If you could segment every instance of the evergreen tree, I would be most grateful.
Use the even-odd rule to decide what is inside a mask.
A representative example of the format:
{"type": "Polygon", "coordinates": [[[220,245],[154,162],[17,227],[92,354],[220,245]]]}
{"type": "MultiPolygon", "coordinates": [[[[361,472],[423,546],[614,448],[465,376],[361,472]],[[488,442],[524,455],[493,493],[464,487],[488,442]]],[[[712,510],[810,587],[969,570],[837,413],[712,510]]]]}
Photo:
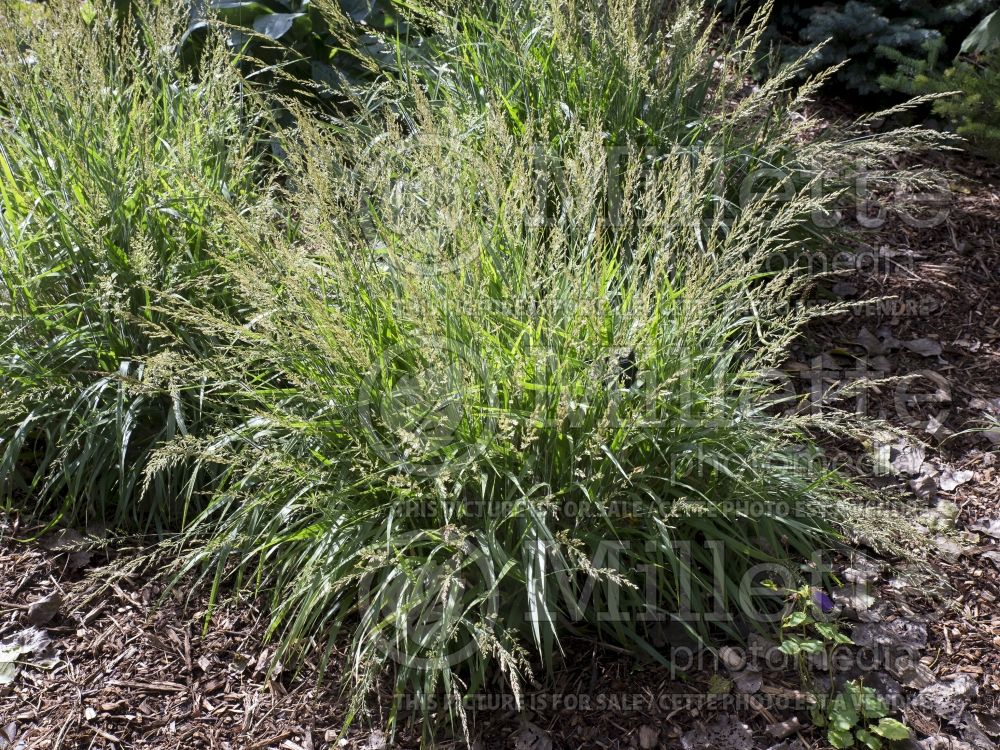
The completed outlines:
{"type": "Polygon", "coordinates": [[[922,59],[910,58],[894,50],[882,50],[883,54],[898,64],[897,74],[884,76],[880,80],[881,86],[914,95],[956,93],[938,100],[934,104],[934,113],[947,120],[957,133],[968,140],[970,150],[1000,162],[1000,38],[993,44],[985,43],[981,48],[986,50],[980,54],[958,57],[953,64],[942,71],[939,62],[944,45],[939,42],[931,42],[926,49],[926,57],[922,59]]]}
{"type": "MultiPolygon", "coordinates": [[[[949,44],[956,39],[961,39],[984,12],[996,5],[996,0],[850,0],[843,2],[824,0],[777,0],[772,25],[773,38],[780,43],[786,57],[794,58],[819,44],[827,42],[811,62],[816,71],[848,60],[838,74],[838,81],[850,91],[868,95],[880,91],[879,77],[895,71],[895,63],[880,51],[888,49],[911,58],[923,57],[929,44],[949,44]]],[[[759,3],[738,0],[718,0],[721,7],[730,13],[752,8],[759,3]]]]}

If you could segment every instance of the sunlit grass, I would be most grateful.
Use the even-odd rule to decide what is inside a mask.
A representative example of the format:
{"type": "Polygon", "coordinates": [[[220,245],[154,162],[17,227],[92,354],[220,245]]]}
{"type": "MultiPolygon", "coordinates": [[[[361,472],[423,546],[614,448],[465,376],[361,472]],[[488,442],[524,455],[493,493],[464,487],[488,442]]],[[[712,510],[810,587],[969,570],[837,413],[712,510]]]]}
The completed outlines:
{"type": "Polygon", "coordinates": [[[268,592],[279,660],[346,649],[344,680],[358,712],[379,684],[415,700],[429,737],[441,721],[465,722],[458,698],[491,685],[519,696],[530,678],[555,667],[568,636],[609,643],[656,661],[668,658],[660,643],[676,624],[696,638],[746,634],[769,604],[746,586],[756,565],[803,560],[861,529],[872,544],[892,545],[900,523],[872,516],[859,489],[824,464],[816,437],[862,437],[867,425],[847,414],[802,414],[783,403],[771,377],[804,325],[824,309],[803,304],[812,282],[795,261],[823,239],[846,182],[828,175],[866,160],[879,180],[892,156],[932,140],[916,129],[871,136],[864,125],[823,129],[801,111],[822,79],[794,87],[795,67],[757,87],[748,75],[761,54],[762,14],[743,33],[722,37],[696,3],[682,3],[666,16],[657,5],[528,1],[466,5],[442,15],[408,6],[433,33],[419,57],[400,55],[398,78],[381,81],[351,117],[334,121],[284,101],[295,123],[273,135],[281,159],[260,168],[265,104],[247,92],[221,45],[192,71],[174,61],[183,19],[152,12],[141,26],[53,11],[32,28],[4,25],[0,150],[4,295],[0,332],[0,479],[8,501],[76,523],[98,518],[124,526],[184,531],[163,550],[182,549],[180,571],[194,573],[220,596],[228,583],[268,592]]]}
{"type": "Polygon", "coordinates": [[[177,326],[164,330],[162,308],[181,298],[226,307],[230,300],[217,260],[235,247],[215,205],[222,202],[237,213],[254,201],[260,112],[240,94],[242,85],[221,48],[207,54],[203,69],[181,70],[171,46],[185,20],[180,12],[149,11],[143,22],[113,19],[107,7],[88,24],[74,4],[51,7],[29,26],[4,15],[0,32],[0,226],[3,243],[0,259],[4,299],[0,317],[0,487],[7,498],[19,498],[40,514],[63,513],[68,524],[99,520],[161,530],[176,528],[183,510],[176,501],[189,476],[182,470],[160,472],[143,487],[143,470],[152,449],[176,436],[197,432],[212,415],[211,382],[180,379],[181,363],[210,354],[213,339],[177,326]]]}

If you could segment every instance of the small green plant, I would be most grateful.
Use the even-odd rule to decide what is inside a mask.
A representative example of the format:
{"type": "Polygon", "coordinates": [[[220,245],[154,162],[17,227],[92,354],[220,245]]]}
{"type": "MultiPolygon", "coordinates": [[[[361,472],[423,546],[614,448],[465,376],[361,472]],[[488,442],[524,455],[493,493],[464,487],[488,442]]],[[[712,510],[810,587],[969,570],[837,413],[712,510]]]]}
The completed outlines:
{"type": "MultiPolygon", "coordinates": [[[[788,598],[790,611],[782,618],[780,651],[788,655],[798,658],[804,673],[809,670],[805,660],[810,655],[823,654],[827,657],[825,661],[829,662],[835,649],[840,646],[852,644],[851,638],[842,633],[836,620],[827,616],[833,603],[825,593],[808,585],[804,585],[798,589],[786,592],[788,598]]],[[[777,588],[772,582],[771,587],[777,588]]]]}
{"type": "Polygon", "coordinates": [[[788,591],[788,613],[782,618],[780,651],[796,658],[803,684],[814,693],[815,702],[810,710],[813,722],[817,727],[826,728],[828,740],[834,748],[850,748],[859,745],[875,750],[880,750],[885,740],[892,741],[908,739],[910,731],[902,723],[889,717],[890,709],[872,688],[865,686],[861,679],[848,682],[837,692],[834,655],[838,648],[851,645],[853,641],[842,632],[836,619],[829,616],[834,604],[827,594],[806,584],[795,590],[788,591]],[[830,680],[830,691],[817,690],[811,667],[813,660],[826,665],[830,680]]]}
{"type": "Polygon", "coordinates": [[[812,719],[817,726],[827,728],[827,738],[833,747],[840,749],[861,746],[874,750],[881,750],[885,741],[894,742],[910,738],[910,730],[900,721],[889,717],[890,709],[873,688],[864,686],[861,680],[846,682],[839,693],[830,698],[825,697],[811,711],[812,719]]]}

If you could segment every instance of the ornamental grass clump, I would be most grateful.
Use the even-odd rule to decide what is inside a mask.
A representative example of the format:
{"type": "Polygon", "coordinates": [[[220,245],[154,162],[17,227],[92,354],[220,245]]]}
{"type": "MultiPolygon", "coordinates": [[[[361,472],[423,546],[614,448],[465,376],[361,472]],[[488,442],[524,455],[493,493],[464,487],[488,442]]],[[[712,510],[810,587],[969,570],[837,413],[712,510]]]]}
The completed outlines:
{"type": "Polygon", "coordinates": [[[696,3],[679,3],[666,15],[658,4],[505,0],[438,10],[404,4],[428,33],[418,61],[400,52],[398,69],[339,119],[246,94],[224,44],[207,47],[196,69],[176,62],[185,19],[154,4],[127,18],[51,4],[31,23],[1,24],[0,175],[3,294],[0,318],[0,479],[9,502],[77,522],[99,519],[130,527],[183,530],[163,551],[183,550],[177,574],[192,573],[219,594],[229,583],[266,593],[280,661],[338,656],[355,715],[380,687],[399,698],[394,709],[415,708],[429,735],[441,720],[463,723],[463,697],[490,689],[521,697],[530,679],[555,668],[572,638],[611,644],[665,662],[679,631],[702,641],[763,626],[780,605],[757,581],[861,532],[873,546],[893,547],[903,525],[865,505],[863,492],[823,462],[819,436],[863,437],[866,424],[843,411],[803,409],[775,373],[802,327],[825,309],[806,303],[812,281],[798,260],[823,237],[848,190],[842,173],[867,160],[869,185],[890,179],[885,160],[932,140],[917,129],[870,136],[864,122],[841,131],[799,113],[822,79],[791,89],[795,67],[759,86],[750,85],[765,16],[736,38],[721,37],[696,3]],[[295,120],[286,130],[268,129],[277,157],[261,164],[266,110],[279,107],[295,120]]]}
{"type": "Polygon", "coordinates": [[[197,433],[213,416],[212,384],[201,377],[184,375],[183,362],[212,355],[213,337],[178,326],[165,328],[163,309],[183,300],[227,310],[233,300],[219,272],[219,258],[235,248],[221,217],[256,204],[261,111],[241,95],[242,85],[220,43],[207,51],[200,67],[182,69],[174,47],[186,24],[186,13],[156,3],[130,17],[117,16],[110,5],[47,4],[28,16],[20,3],[7,3],[0,14],[0,366],[0,485],[5,498],[44,517],[60,513],[66,523],[103,522],[143,529],[176,530],[184,509],[175,502],[192,476],[181,469],[161,471],[144,483],[142,476],[152,450],[177,436],[197,433]]]}
{"type": "Polygon", "coordinates": [[[863,155],[894,154],[925,137],[917,133],[829,136],[820,146],[788,108],[799,101],[779,83],[735,95],[733,78],[756,53],[757,36],[742,37],[720,52],[693,6],[680,7],[662,35],[644,36],[635,5],[574,4],[590,21],[575,31],[561,20],[564,3],[494,3],[480,13],[531,10],[538,23],[480,37],[475,55],[458,43],[442,47],[437,87],[422,70],[409,70],[392,107],[354,122],[325,122],[302,110],[282,141],[287,157],[284,202],[293,209],[295,229],[232,218],[241,249],[225,266],[244,317],[207,315],[196,304],[174,309],[184,327],[204,327],[229,343],[198,365],[246,421],[213,437],[182,441],[161,451],[161,459],[211,467],[224,477],[210,505],[187,531],[184,573],[197,571],[217,592],[226,580],[268,591],[279,660],[302,659],[313,647],[342,656],[355,712],[376,689],[386,688],[433,727],[437,718],[463,722],[462,696],[503,688],[519,698],[529,678],[555,666],[571,636],[609,643],[659,661],[670,659],[662,641],[679,628],[702,640],[761,626],[773,606],[753,576],[835,546],[845,533],[863,531],[873,545],[891,546],[902,525],[865,507],[862,491],[824,464],[814,439],[822,433],[859,437],[866,430],[852,415],[796,409],[772,377],[804,324],[826,311],[805,301],[812,281],[791,262],[774,271],[773,259],[798,257],[815,231],[812,219],[832,213],[842,195],[822,189],[823,166],[863,155]],[[635,61],[605,68],[595,62],[562,86],[566,65],[554,65],[535,83],[510,81],[515,69],[530,77],[542,48],[572,64],[592,52],[578,46],[601,31],[621,35],[635,61]],[[731,186],[763,167],[790,175],[743,190],[731,186]],[[495,80],[486,61],[508,60],[495,80]]]}

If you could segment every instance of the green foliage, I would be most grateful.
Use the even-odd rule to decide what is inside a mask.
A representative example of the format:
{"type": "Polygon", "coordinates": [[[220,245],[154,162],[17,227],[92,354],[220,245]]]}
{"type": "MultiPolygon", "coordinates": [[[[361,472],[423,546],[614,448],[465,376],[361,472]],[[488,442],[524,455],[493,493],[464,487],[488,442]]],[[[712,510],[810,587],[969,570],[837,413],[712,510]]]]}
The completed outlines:
{"type": "MultiPolygon", "coordinates": [[[[939,62],[941,45],[930,45],[925,59],[912,59],[886,50],[886,54],[900,66],[896,75],[883,77],[881,82],[884,87],[915,95],[939,95],[933,106],[934,114],[944,119],[958,134],[967,140],[970,150],[1000,162],[1000,49],[995,48],[974,57],[961,57],[954,60],[951,65],[942,71],[939,62]]],[[[981,43],[987,44],[986,37],[982,36],[981,43]]]]}
{"type": "Polygon", "coordinates": [[[794,88],[795,65],[758,88],[744,86],[761,53],[766,14],[725,44],[694,1],[664,11],[640,2],[514,0],[465,6],[446,16],[410,9],[434,32],[419,62],[396,50],[398,70],[377,82],[382,108],[360,106],[335,121],[295,101],[282,101],[295,120],[277,136],[284,158],[264,172],[257,149],[268,123],[241,78],[224,43],[209,38],[196,63],[181,64],[175,53],[190,19],[151,3],[124,25],[105,7],[54,6],[34,25],[2,24],[0,183],[3,277],[0,362],[0,476],[9,502],[79,523],[96,517],[136,527],[178,527],[191,506],[201,511],[183,530],[183,567],[219,592],[224,582],[260,588],[271,597],[271,630],[286,663],[344,643],[345,679],[359,709],[381,680],[398,696],[411,696],[430,733],[438,720],[464,721],[460,697],[501,683],[518,698],[532,674],[552,668],[570,635],[618,645],[662,661],[654,639],[673,617],[701,639],[755,623],[774,598],[745,592],[754,565],[782,561],[837,544],[846,530],[892,548],[907,521],[864,506],[864,493],[822,463],[815,436],[863,437],[867,427],[845,413],[804,414],[787,408],[768,375],[785,360],[790,342],[823,308],[800,305],[812,282],[790,264],[762,270],[809,247],[842,193],[823,189],[825,172],[864,160],[881,180],[892,157],[937,140],[913,128],[872,137],[865,123],[823,131],[800,111],[824,78],[794,88]]]}
{"type": "MultiPolygon", "coordinates": [[[[834,748],[866,747],[870,750],[881,750],[884,740],[896,741],[910,738],[909,728],[889,716],[890,709],[873,688],[865,686],[861,680],[846,682],[838,693],[835,688],[834,655],[839,648],[852,645],[852,640],[841,632],[839,624],[833,616],[824,611],[824,603],[832,610],[833,603],[825,594],[805,584],[797,589],[784,591],[788,601],[781,625],[781,640],[779,649],[784,653],[797,658],[804,685],[815,685],[809,657],[821,655],[820,662],[826,664],[830,671],[831,692],[816,693],[811,715],[814,725],[827,729],[827,739],[834,748]]],[[[778,585],[770,583],[771,587],[778,590],[778,585]]]]}
{"type": "Polygon", "coordinates": [[[1000,12],[995,11],[984,18],[962,43],[961,52],[971,54],[982,53],[997,49],[1000,45],[1000,12]]]}
{"type": "MultiPolygon", "coordinates": [[[[804,656],[825,653],[829,656],[838,646],[850,644],[851,640],[841,632],[837,622],[825,616],[822,606],[817,600],[820,596],[807,585],[796,590],[785,592],[789,600],[790,611],[782,617],[780,650],[787,655],[799,657],[801,665],[805,666],[804,656]]],[[[776,588],[775,583],[768,584],[776,588]]]]}
{"type": "MultiPolygon", "coordinates": [[[[892,73],[893,65],[878,51],[887,48],[912,57],[920,54],[928,43],[950,41],[966,30],[969,21],[991,6],[991,0],[854,0],[832,3],[819,0],[785,0],[776,4],[772,28],[773,40],[781,42],[785,59],[793,59],[805,54],[810,55],[810,69],[819,70],[835,65],[844,64],[837,73],[837,82],[853,93],[871,95],[880,92],[879,76],[892,73]]],[[[721,6],[730,9],[745,7],[746,3],[722,0],[721,6]]]]}
{"type": "Polygon", "coordinates": [[[395,69],[398,49],[410,53],[410,47],[396,42],[410,38],[411,27],[403,16],[386,0],[192,0],[188,27],[180,41],[180,51],[186,60],[196,59],[206,39],[221,27],[229,47],[240,56],[247,78],[281,92],[307,98],[314,107],[337,109],[344,106],[361,87],[368,86],[382,73],[395,69]]]}
{"type": "Polygon", "coordinates": [[[188,383],[177,378],[181,360],[206,355],[212,338],[176,325],[164,335],[162,308],[182,296],[225,307],[231,298],[218,277],[215,253],[227,251],[216,203],[244,211],[257,200],[255,143],[259,116],[251,101],[234,96],[241,84],[219,44],[207,50],[201,76],[179,70],[169,43],[183,28],[183,19],[167,11],[150,15],[144,28],[122,33],[108,6],[99,6],[96,15],[80,14],[76,4],[54,5],[28,25],[2,19],[0,35],[0,237],[2,241],[0,307],[0,486],[7,501],[18,496],[40,515],[62,511],[68,524],[98,519],[135,526],[176,527],[181,509],[173,503],[191,476],[181,470],[160,472],[144,487],[142,476],[152,450],[178,434],[195,434],[210,416],[210,385],[200,378],[188,383]]]}
{"type": "MultiPolygon", "coordinates": [[[[411,86],[418,82],[431,99],[473,121],[485,110],[502,112],[513,132],[533,138],[539,179],[555,194],[542,211],[559,211],[563,169],[563,140],[577,124],[603,131],[610,170],[620,170],[619,158],[629,149],[647,150],[651,162],[664,150],[682,149],[713,170],[718,189],[712,200],[721,202],[723,227],[735,221],[746,192],[773,188],[798,189],[823,174],[827,191],[849,190],[853,183],[844,165],[862,163],[872,183],[912,179],[915,190],[922,176],[880,170],[886,150],[911,149],[922,136],[914,129],[876,145],[863,127],[824,131],[811,116],[789,125],[785,111],[800,112],[834,72],[830,69],[809,77],[805,59],[784,66],[763,86],[750,93],[745,84],[763,58],[770,6],[766,5],[738,31],[723,32],[715,18],[706,18],[701,9],[685,8],[683,22],[666,28],[664,1],[638,2],[634,27],[626,28],[593,19],[587,3],[567,6],[550,19],[539,18],[537,2],[472,5],[451,14],[426,19],[430,42],[419,63],[405,68],[411,86]],[[709,52],[713,43],[741,51],[720,61],[709,52]],[[674,56],[664,53],[670,43],[686,53],[674,56]],[[707,29],[717,29],[715,40],[705,36],[707,29]]],[[[812,221],[799,221],[789,230],[797,240],[829,241],[833,232],[812,221]]],[[[612,220],[608,231],[634,231],[636,227],[612,220]]],[[[604,205],[610,215],[618,208],[604,205]]]]}
{"type": "Polygon", "coordinates": [[[568,634],[613,643],[662,661],[653,637],[684,601],[682,624],[703,639],[737,622],[705,616],[717,605],[745,620],[770,602],[741,594],[749,568],[837,543],[839,530],[861,526],[885,543],[895,532],[852,500],[859,491],[819,462],[810,434],[825,430],[854,435],[856,426],[835,416],[782,414],[766,377],[803,325],[822,310],[796,305],[811,283],[796,271],[762,272],[766,260],[800,253],[813,215],[835,208],[839,194],[813,189],[826,165],[903,151],[922,138],[915,130],[874,138],[859,130],[815,141],[813,120],[788,118],[820,82],[789,91],[795,68],[756,91],[744,90],[745,76],[760,54],[756,32],[731,40],[720,61],[714,32],[694,5],[682,5],[666,20],[642,3],[552,3],[540,1],[467,7],[435,29],[431,64],[402,67],[395,108],[332,127],[303,110],[285,141],[298,234],[233,222],[244,249],[227,270],[252,325],[208,315],[192,304],[177,314],[232,337],[221,355],[199,362],[247,421],[217,437],[179,443],[164,452],[224,466],[226,481],[187,535],[187,566],[212,584],[252,581],[272,594],[272,632],[281,638],[278,658],[294,661],[323,637],[347,639],[345,672],[357,710],[383,679],[392,695],[412,698],[431,731],[436,720],[464,721],[460,697],[500,680],[518,698],[532,673],[553,667],[568,634]],[[764,165],[792,177],[740,195],[744,178],[764,165]]]}
{"type": "Polygon", "coordinates": [[[866,747],[870,750],[881,750],[885,741],[895,742],[909,739],[910,731],[903,723],[889,717],[889,708],[872,687],[865,686],[859,680],[846,683],[832,699],[822,696],[820,702],[812,711],[813,721],[819,726],[827,728],[827,739],[834,748],[866,747]]]}
{"type": "MultiPolygon", "coordinates": [[[[420,29],[411,25],[406,16],[421,9],[421,4],[405,2],[396,7],[390,0],[182,0],[174,10],[183,28],[180,35],[167,41],[190,72],[198,68],[205,50],[217,47],[220,36],[238,64],[245,81],[281,97],[293,97],[306,102],[316,110],[335,115],[354,108],[380,77],[397,70],[398,54],[417,58],[422,41],[420,29]]],[[[85,0],[77,5],[83,22],[91,25],[100,13],[114,15],[121,23],[142,25],[149,0],[85,0]]],[[[12,13],[23,18],[44,18],[50,4],[17,0],[6,0],[12,13]]]]}

